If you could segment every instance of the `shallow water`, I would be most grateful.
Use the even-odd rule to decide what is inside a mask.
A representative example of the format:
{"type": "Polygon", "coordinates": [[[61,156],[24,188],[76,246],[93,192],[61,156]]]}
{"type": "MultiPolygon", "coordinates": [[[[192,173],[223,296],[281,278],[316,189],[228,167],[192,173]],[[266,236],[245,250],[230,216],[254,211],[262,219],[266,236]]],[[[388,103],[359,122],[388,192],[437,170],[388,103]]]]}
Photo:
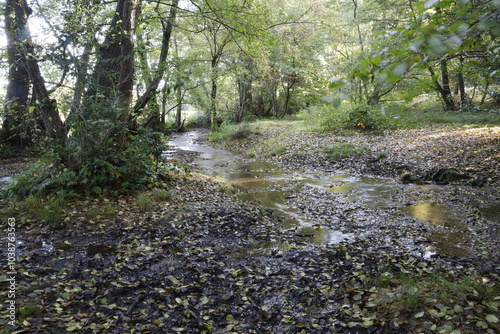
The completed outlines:
{"type": "MultiPolygon", "coordinates": [[[[342,194],[348,201],[367,209],[396,208],[405,214],[431,224],[441,224],[453,228],[454,232],[450,233],[435,233],[430,237],[436,246],[427,249],[428,253],[433,254],[437,251],[458,256],[465,255],[464,251],[456,246],[466,236],[460,231],[465,218],[448,207],[430,202],[423,202],[410,206],[402,204],[398,198],[398,193],[405,187],[415,187],[420,191],[427,191],[430,186],[401,185],[392,179],[364,176],[347,175],[343,174],[330,176],[315,174],[302,173],[297,171],[285,171],[278,166],[258,159],[248,160],[229,151],[213,148],[205,144],[200,144],[198,139],[207,133],[199,131],[192,131],[187,133],[174,135],[169,142],[171,148],[201,153],[199,157],[193,162],[193,168],[206,175],[221,177],[229,181],[239,192],[239,199],[258,202],[265,207],[273,209],[276,215],[283,217],[283,227],[296,236],[317,243],[333,244],[354,241],[356,236],[336,230],[319,227],[317,222],[291,205],[287,205],[287,199],[293,195],[293,187],[306,187],[322,189],[335,194],[342,194]]],[[[498,216],[498,207],[492,212],[484,212],[492,216],[498,216]]],[[[172,151],[166,154],[171,155],[172,151]]]]}

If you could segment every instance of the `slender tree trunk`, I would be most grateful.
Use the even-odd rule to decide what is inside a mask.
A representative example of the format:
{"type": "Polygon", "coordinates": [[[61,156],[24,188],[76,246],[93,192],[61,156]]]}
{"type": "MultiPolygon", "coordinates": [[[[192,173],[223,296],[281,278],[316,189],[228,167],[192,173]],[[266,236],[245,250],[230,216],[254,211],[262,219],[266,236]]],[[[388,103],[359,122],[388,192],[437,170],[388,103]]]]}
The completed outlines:
{"type": "Polygon", "coordinates": [[[458,78],[458,85],[460,96],[460,108],[464,108],[467,104],[467,99],[465,90],[465,86],[463,72],[463,68],[464,60],[463,56],[460,56],[459,60],[460,62],[460,66],[459,66],[457,78],[458,78]]]}
{"type": "Polygon", "coordinates": [[[244,62],[245,71],[242,75],[238,80],[238,91],[239,99],[238,108],[235,119],[238,123],[242,121],[246,111],[249,111],[252,105],[252,88],[253,82],[252,77],[253,67],[253,63],[252,59],[247,58],[242,60],[243,64],[244,62]]]}
{"type": "Polygon", "coordinates": [[[159,85],[162,79],[167,66],[166,62],[170,47],[171,38],[176,17],[179,0],[173,0],[170,9],[169,16],[166,20],[162,20],[163,32],[162,45],[157,67],[155,74],[148,86],[144,94],[139,98],[134,107],[134,114],[139,115],[141,114],[153,95],[157,94],[159,85]]]}
{"type": "Polygon", "coordinates": [[[445,103],[446,109],[449,110],[456,110],[456,108],[451,91],[449,77],[447,60],[445,59],[444,59],[440,61],[440,65],[442,82],[442,88],[441,92],[440,92],[445,103]]]}
{"type": "MultiPolygon", "coordinates": [[[[212,129],[217,129],[218,127],[216,120],[217,114],[216,100],[217,96],[217,81],[216,76],[217,75],[213,74],[211,86],[210,99],[210,121],[212,129]]],[[[215,69],[212,70],[215,71],[215,69]]]]}
{"type": "Polygon", "coordinates": [[[489,84],[490,86],[490,82],[488,79],[487,81],[484,88],[482,97],[480,102],[480,106],[482,106],[485,102],[486,98],[488,94],[489,84]]]}

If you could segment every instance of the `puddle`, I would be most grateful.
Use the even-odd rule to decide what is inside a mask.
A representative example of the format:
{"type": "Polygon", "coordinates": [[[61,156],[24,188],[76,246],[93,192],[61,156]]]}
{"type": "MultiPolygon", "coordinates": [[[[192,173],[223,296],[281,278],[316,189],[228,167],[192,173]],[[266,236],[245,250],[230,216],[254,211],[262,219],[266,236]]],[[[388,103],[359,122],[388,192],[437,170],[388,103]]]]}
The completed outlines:
{"type": "Polygon", "coordinates": [[[465,218],[453,213],[447,206],[425,201],[413,206],[409,206],[401,208],[402,211],[420,220],[433,224],[443,224],[448,225],[455,226],[461,222],[465,218]]]}
{"type": "Polygon", "coordinates": [[[368,177],[366,176],[360,177],[348,175],[336,175],[331,177],[321,179],[309,178],[303,181],[307,184],[314,186],[322,186],[327,192],[345,194],[348,200],[352,201],[356,201],[368,208],[374,209],[383,207],[394,206],[398,204],[393,199],[393,195],[396,190],[400,188],[400,185],[396,184],[393,179],[374,177],[368,177]]]}
{"type": "Polygon", "coordinates": [[[469,252],[457,246],[465,240],[465,233],[461,232],[466,230],[464,225],[465,217],[453,212],[447,206],[426,201],[414,205],[401,208],[402,211],[420,220],[436,225],[443,225],[452,228],[452,230],[442,231],[435,231],[428,236],[436,246],[430,249],[435,252],[437,251],[442,252],[455,257],[460,257],[470,255],[469,252]]]}
{"type": "Polygon", "coordinates": [[[8,184],[13,178],[14,177],[8,176],[4,177],[0,177],[0,188],[6,187],[8,184]]]}
{"type": "MultiPolygon", "coordinates": [[[[34,249],[37,249],[45,253],[62,252],[69,252],[78,250],[78,248],[71,244],[59,243],[55,245],[49,242],[41,241],[43,242],[38,242],[33,245],[34,249]]],[[[113,247],[108,245],[101,244],[97,245],[87,245],[84,251],[86,252],[89,257],[93,256],[100,253],[102,255],[114,254],[117,250],[113,247]]]]}
{"type": "Polygon", "coordinates": [[[6,177],[0,177],[0,183],[6,183],[10,182],[13,178],[14,177],[8,176],[6,177]]]}

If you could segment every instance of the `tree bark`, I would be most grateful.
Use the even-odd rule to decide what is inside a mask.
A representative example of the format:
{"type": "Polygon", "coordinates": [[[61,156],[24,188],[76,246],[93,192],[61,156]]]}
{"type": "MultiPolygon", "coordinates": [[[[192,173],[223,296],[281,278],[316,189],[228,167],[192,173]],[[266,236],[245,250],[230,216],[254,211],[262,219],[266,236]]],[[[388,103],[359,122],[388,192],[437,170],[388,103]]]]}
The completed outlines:
{"type": "Polygon", "coordinates": [[[464,57],[460,56],[459,58],[460,64],[458,71],[457,80],[458,78],[458,85],[460,96],[460,108],[464,108],[467,104],[467,98],[465,90],[465,86],[463,72],[464,57]]]}
{"type": "Polygon", "coordinates": [[[246,111],[249,111],[252,105],[252,98],[253,100],[252,92],[252,88],[253,82],[252,78],[253,66],[253,62],[251,58],[241,59],[244,65],[245,71],[238,80],[238,91],[239,99],[238,108],[235,119],[237,123],[241,122],[243,119],[246,111]]]}
{"type": "Polygon", "coordinates": [[[14,146],[21,147],[28,146],[30,141],[27,127],[28,105],[30,86],[29,74],[26,65],[26,59],[21,46],[27,40],[28,32],[27,21],[31,11],[27,5],[26,1],[12,0],[7,0],[5,10],[5,29],[7,37],[7,45],[9,72],[8,75],[8,83],[6,95],[6,102],[4,112],[3,135],[7,142],[14,146]]]}
{"type": "Polygon", "coordinates": [[[100,48],[98,61],[94,70],[94,83],[88,91],[84,117],[88,119],[106,119],[116,126],[110,133],[117,145],[118,150],[125,150],[127,141],[127,126],[130,114],[130,108],[133,96],[134,75],[135,71],[134,62],[134,49],[133,36],[134,32],[137,6],[136,2],[132,0],[118,0],[114,16],[104,42],[100,48]]]}

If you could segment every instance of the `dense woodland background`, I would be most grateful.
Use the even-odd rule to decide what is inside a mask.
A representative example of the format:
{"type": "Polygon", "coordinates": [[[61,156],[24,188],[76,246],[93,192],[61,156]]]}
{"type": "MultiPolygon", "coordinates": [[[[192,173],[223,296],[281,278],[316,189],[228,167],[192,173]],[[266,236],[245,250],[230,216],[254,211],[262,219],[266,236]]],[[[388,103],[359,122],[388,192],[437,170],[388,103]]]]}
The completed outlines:
{"type": "Polygon", "coordinates": [[[52,192],[100,194],[106,191],[122,192],[150,187],[160,177],[158,161],[164,146],[163,134],[167,131],[181,130],[186,126],[187,106],[200,112],[196,122],[216,130],[228,124],[259,118],[295,115],[319,119],[331,129],[339,126],[339,114],[345,118],[344,125],[365,130],[389,127],[395,113],[422,110],[433,103],[449,113],[497,113],[500,100],[500,1],[496,0],[268,0],[177,0],[167,1],[131,0],[103,1],[7,0],[2,7],[6,48],[2,53],[1,69],[7,85],[1,96],[3,104],[0,153],[4,158],[26,152],[41,154],[43,159],[17,181],[11,191],[22,196],[52,192]]]}

